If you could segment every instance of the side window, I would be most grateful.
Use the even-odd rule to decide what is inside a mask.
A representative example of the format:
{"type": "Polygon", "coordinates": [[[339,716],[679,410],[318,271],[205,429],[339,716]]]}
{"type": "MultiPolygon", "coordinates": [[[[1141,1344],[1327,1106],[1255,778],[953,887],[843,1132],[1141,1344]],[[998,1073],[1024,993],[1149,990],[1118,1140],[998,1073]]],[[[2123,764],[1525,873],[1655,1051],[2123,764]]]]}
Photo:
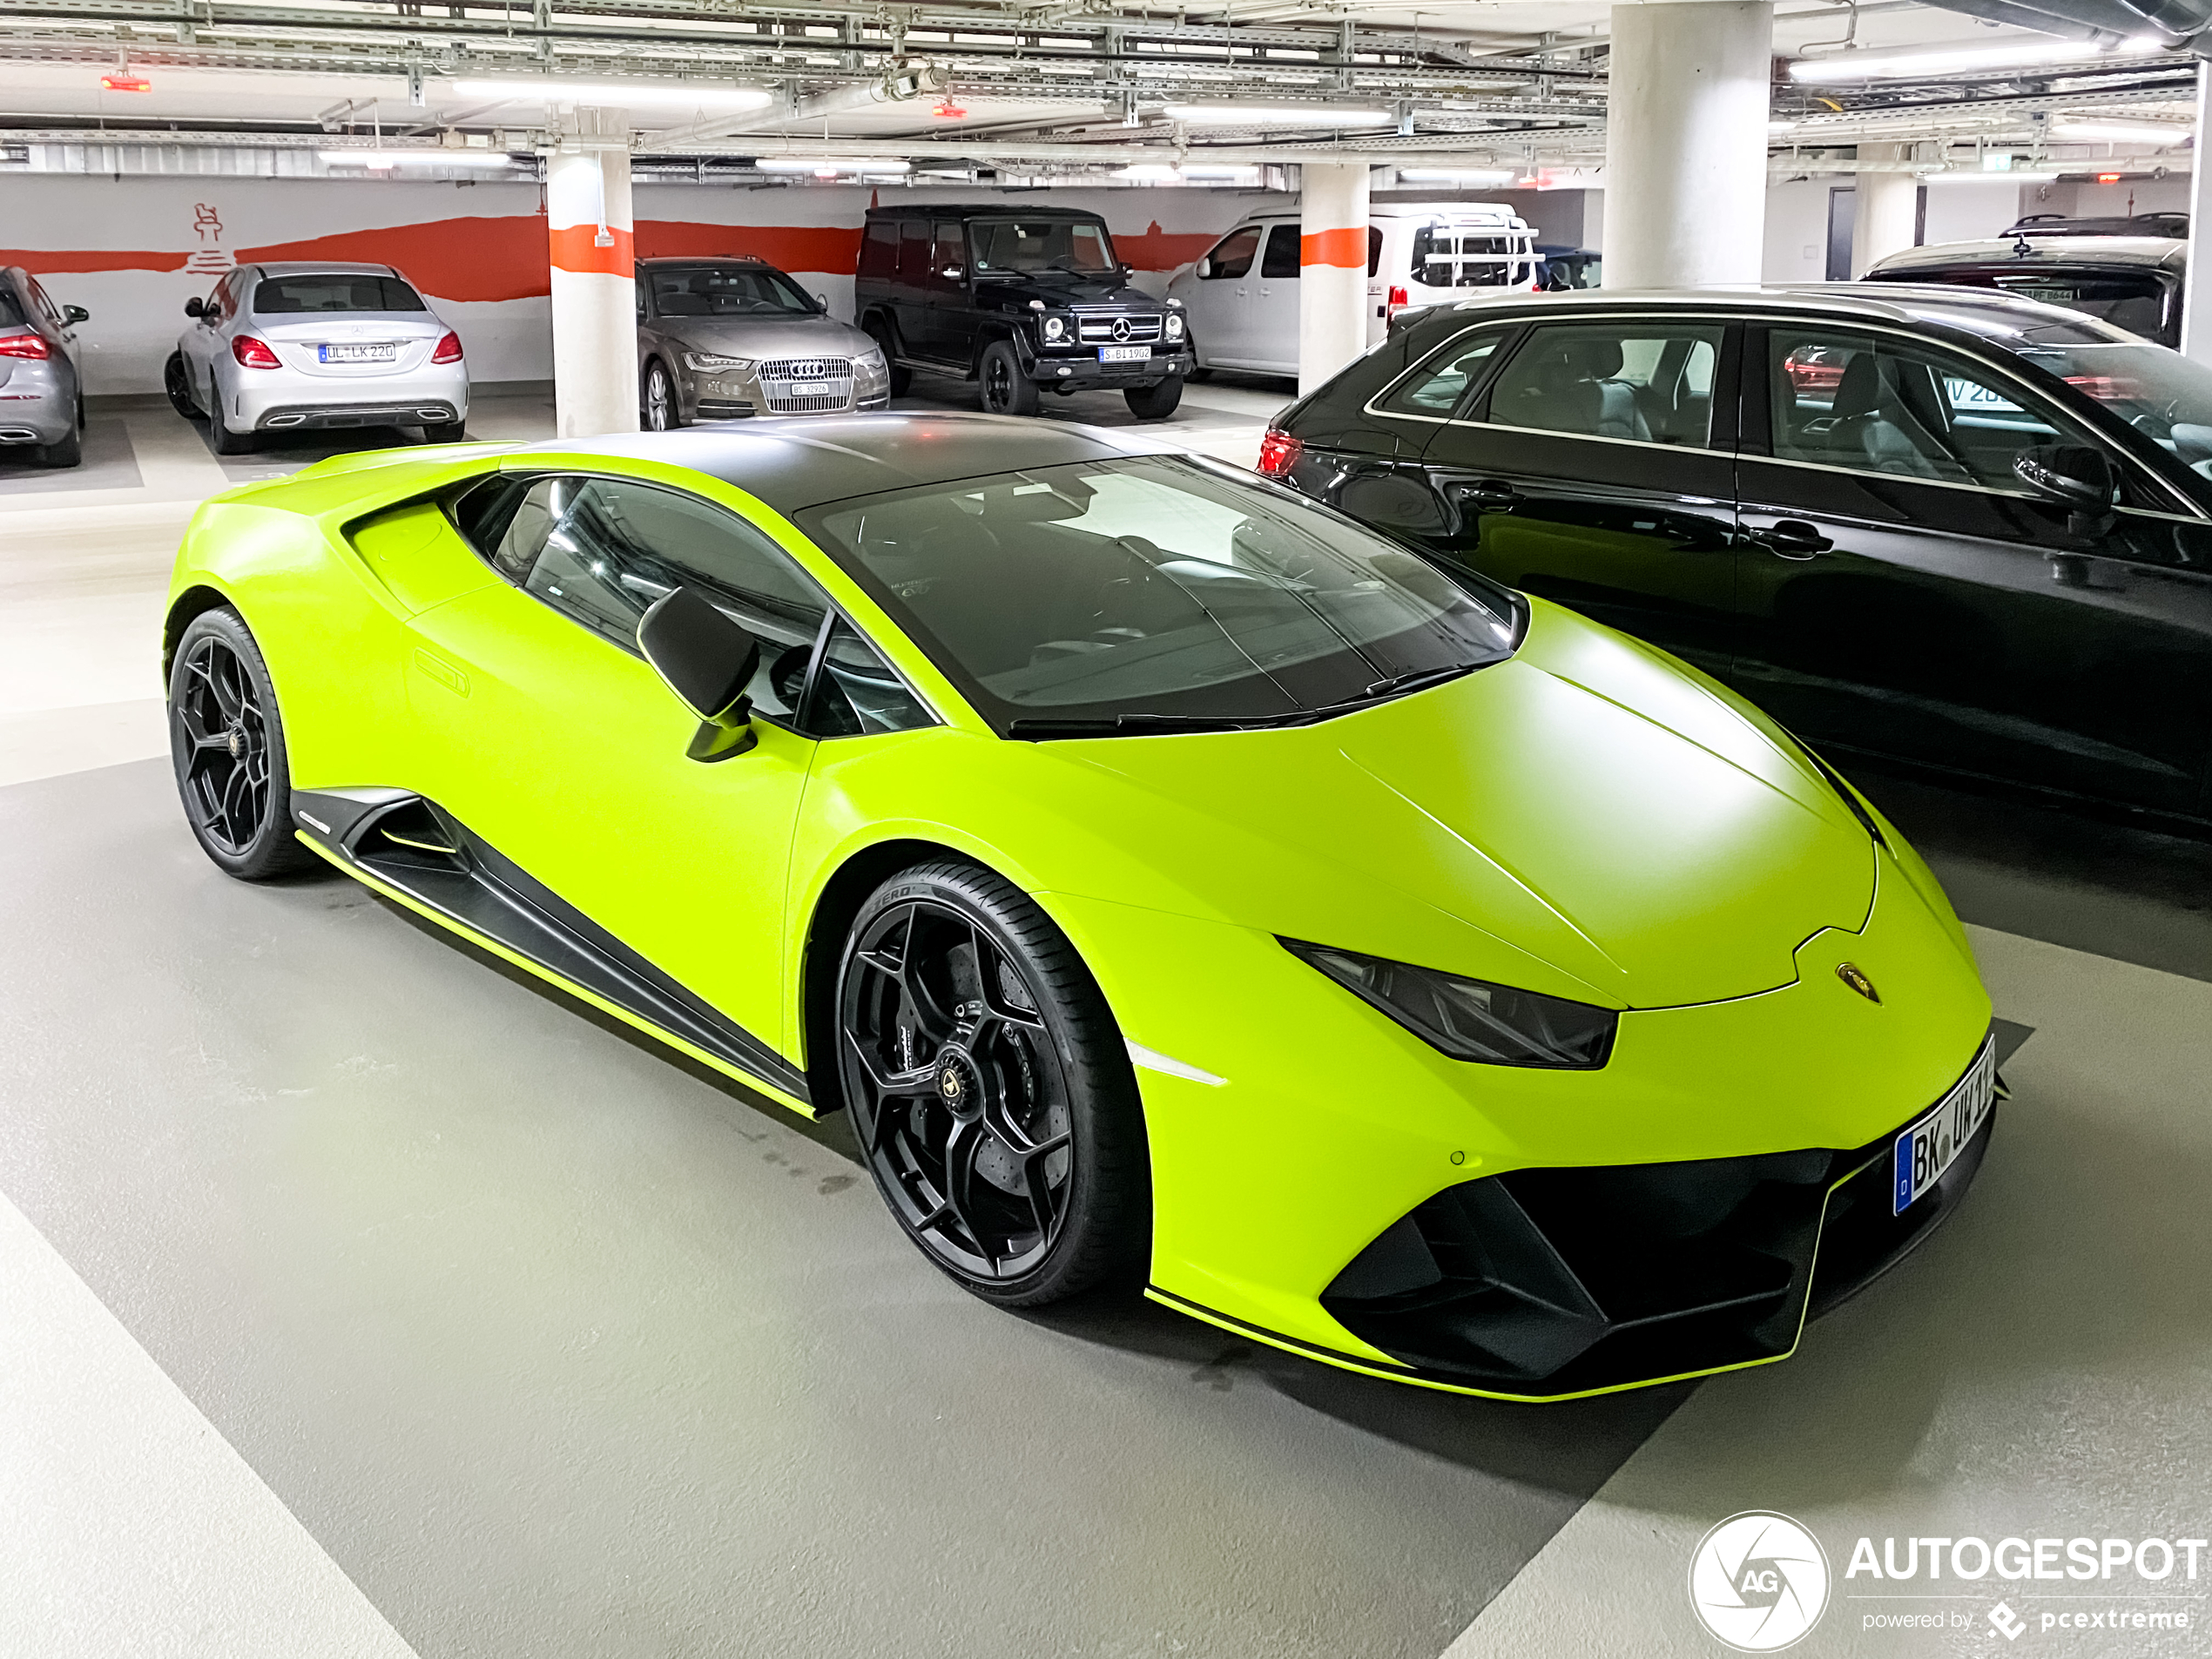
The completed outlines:
{"type": "Polygon", "coordinates": [[[543,602],[634,654],[637,624],[648,607],[678,585],[694,585],[760,642],[761,664],[748,691],[758,711],[788,720],[828,609],[826,599],[793,561],[758,530],[722,509],[675,490],[619,481],[559,475],[530,482],[489,556],[495,566],[543,602]]]}
{"type": "Polygon", "coordinates": [[[1724,328],[1719,324],[1627,320],[1614,323],[1544,326],[1534,329],[1499,375],[1489,397],[1488,418],[1492,422],[1536,430],[1689,448],[1705,448],[1710,442],[1713,381],[1724,328]]]}
{"type": "Polygon", "coordinates": [[[963,226],[959,221],[937,221],[934,226],[933,263],[933,273],[940,275],[949,268],[965,268],[967,262],[963,226]]]}
{"type": "Polygon", "coordinates": [[[1299,278],[1301,226],[1294,224],[1278,224],[1270,228],[1268,239],[1262,260],[1260,274],[1263,280],[1294,280],[1299,278]]]}
{"type": "Polygon", "coordinates": [[[1372,280],[1378,274],[1384,241],[1383,231],[1378,226],[1371,226],[1368,233],[1367,276],[1372,280]]]}
{"type": "Polygon", "coordinates": [[[827,738],[909,730],[935,724],[934,718],[877,651],[841,615],[832,624],[806,720],[811,734],[827,738]]]}
{"type": "Polygon", "coordinates": [[[926,280],[929,272],[930,225],[925,220],[910,219],[900,222],[900,278],[905,282],[914,283],[926,280]]]}
{"type": "Polygon", "coordinates": [[[858,266],[858,275],[866,278],[888,278],[895,273],[900,228],[895,221],[875,219],[867,224],[858,266]]]}
{"type": "Polygon", "coordinates": [[[1217,245],[1209,256],[1202,274],[1204,280],[1241,280],[1249,276],[1258,247],[1261,232],[1259,226],[1247,226],[1234,232],[1217,245]]]}
{"type": "Polygon", "coordinates": [[[1495,354],[1505,336],[1494,331],[1467,333],[1453,340],[1424,361],[1377,406],[1380,411],[1439,418],[1449,417],[1495,354]]]}
{"type": "Polygon", "coordinates": [[[34,279],[30,285],[35,300],[50,321],[57,327],[62,326],[63,320],[61,312],[41,286],[34,279]]]}
{"type": "Polygon", "coordinates": [[[2019,490],[2013,462],[2022,449],[2047,444],[2093,442],[1996,374],[1944,354],[1883,335],[1809,327],[1770,329],[1767,353],[1774,452],[1777,457],[1896,475],[2019,490]]]}

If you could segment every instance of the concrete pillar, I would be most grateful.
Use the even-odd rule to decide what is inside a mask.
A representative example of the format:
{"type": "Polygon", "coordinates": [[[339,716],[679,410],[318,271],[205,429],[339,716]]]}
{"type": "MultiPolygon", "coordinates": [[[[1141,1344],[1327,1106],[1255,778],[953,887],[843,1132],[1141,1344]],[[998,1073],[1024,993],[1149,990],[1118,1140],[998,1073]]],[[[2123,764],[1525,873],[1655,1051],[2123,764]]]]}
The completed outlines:
{"type": "Polygon", "coordinates": [[[578,109],[563,115],[549,164],[546,195],[550,272],[557,435],[567,437],[637,429],[639,395],[636,354],[633,227],[627,118],[619,111],[578,109]]]}
{"type": "Polygon", "coordinates": [[[1366,342],[1366,274],[1369,233],[1369,166],[1363,161],[1346,163],[1305,163],[1302,167],[1298,364],[1301,395],[1320,385],[1364,351],[1366,342]]]}
{"type": "Polygon", "coordinates": [[[1607,288],[1665,288],[1759,281],[1762,272],[1773,8],[1763,0],[1687,0],[1681,3],[1622,3],[1611,11],[1604,283],[1607,288]]]}
{"type": "MultiPolygon", "coordinates": [[[[1862,276],[1878,260],[1914,246],[1918,212],[1919,180],[1910,172],[1860,172],[1856,178],[1851,270],[1853,279],[1862,276]]],[[[1860,144],[1857,150],[1861,162],[1901,162],[1911,158],[1912,146],[1907,144],[1860,144]]]]}
{"type": "Polygon", "coordinates": [[[2189,268],[2195,275],[2185,284],[2181,349],[2186,356],[2212,368],[2212,160],[2204,152],[2212,119],[2212,63],[2200,61],[2197,105],[2196,147],[2193,153],[2190,190],[2189,268]]]}

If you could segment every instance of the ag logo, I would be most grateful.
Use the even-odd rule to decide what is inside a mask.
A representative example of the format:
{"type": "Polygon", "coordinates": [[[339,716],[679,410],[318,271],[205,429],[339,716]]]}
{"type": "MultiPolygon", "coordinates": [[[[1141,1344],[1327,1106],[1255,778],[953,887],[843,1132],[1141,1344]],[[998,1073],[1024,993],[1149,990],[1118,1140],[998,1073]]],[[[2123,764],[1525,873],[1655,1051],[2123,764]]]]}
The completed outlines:
{"type": "Polygon", "coordinates": [[[1824,1611],[1830,1593],[1830,1571],[1823,1549],[1809,1530],[1785,1515],[1754,1511],[1734,1515],[1710,1530],[1694,1553],[1689,1573],[1689,1594],[1694,1610],[1709,1632],[1725,1645],[1743,1652],[1773,1653],[1795,1644],[1812,1629],[1824,1611]]]}

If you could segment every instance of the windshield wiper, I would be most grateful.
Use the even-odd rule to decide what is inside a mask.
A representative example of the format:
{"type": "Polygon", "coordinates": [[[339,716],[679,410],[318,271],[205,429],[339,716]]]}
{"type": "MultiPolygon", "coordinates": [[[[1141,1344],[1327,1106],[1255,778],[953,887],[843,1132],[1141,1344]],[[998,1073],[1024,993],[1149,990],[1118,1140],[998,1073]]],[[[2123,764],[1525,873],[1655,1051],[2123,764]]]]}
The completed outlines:
{"type": "Polygon", "coordinates": [[[1371,684],[1359,697],[1350,701],[1355,704],[1370,702],[1423,689],[1471,672],[1479,664],[1455,664],[1440,667],[1412,671],[1371,684]]]}
{"type": "Polygon", "coordinates": [[[1135,713],[1108,717],[1020,717],[1007,723],[1008,736],[1026,740],[1230,731],[1262,728],[1300,722],[1312,718],[1305,710],[1271,715],[1232,716],[1161,713],[1135,713]]]}

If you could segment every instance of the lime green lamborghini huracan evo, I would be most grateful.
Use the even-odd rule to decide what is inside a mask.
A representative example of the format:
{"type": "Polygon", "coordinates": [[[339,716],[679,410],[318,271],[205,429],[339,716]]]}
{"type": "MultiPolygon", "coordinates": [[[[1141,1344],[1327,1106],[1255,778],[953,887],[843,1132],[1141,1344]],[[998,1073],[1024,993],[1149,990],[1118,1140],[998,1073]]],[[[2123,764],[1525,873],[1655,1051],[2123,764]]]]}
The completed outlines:
{"type": "Polygon", "coordinates": [[[1397,544],[1250,473],[1114,433],[984,417],[880,415],[513,447],[461,446],[347,456],[211,500],[180,549],[164,639],[176,772],[191,829],[221,868],[251,880],[321,861],[800,1114],[843,1111],[893,1217],[934,1264],[981,1298],[1027,1306],[1126,1276],[1165,1305],[1251,1338],[1376,1376],[1508,1399],[1554,1399],[1784,1359],[1813,1315],[1897,1261],[1961,1199],[1994,1126],[1992,1013],[1961,928],[1929,870],[1847,783],[1746,703],[1658,651],[1397,544]]]}

